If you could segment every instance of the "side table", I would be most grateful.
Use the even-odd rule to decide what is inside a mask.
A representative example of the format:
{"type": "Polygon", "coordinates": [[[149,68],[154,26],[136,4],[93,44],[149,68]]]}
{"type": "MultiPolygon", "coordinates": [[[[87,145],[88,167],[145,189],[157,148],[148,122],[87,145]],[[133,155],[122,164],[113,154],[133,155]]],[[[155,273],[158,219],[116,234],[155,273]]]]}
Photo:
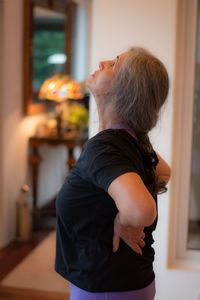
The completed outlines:
{"type": "Polygon", "coordinates": [[[29,138],[30,153],[29,162],[32,167],[32,179],[33,199],[32,218],[33,224],[33,231],[37,226],[37,221],[40,214],[40,210],[41,210],[38,206],[37,191],[38,193],[38,182],[39,166],[42,160],[39,154],[39,148],[44,145],[48,145],[50,147],[55,147],[61,145],[66,146],[68,153],[68,158],[67,163],[69,170],[71,169],[73,164],[75,163],[74,152],[75,147],[79,146],[82,150],[84,144],[88,138],[87,133],[81,135],[75,132],[69,132],[59,136],[48,136],[40,137],[34,136],[29,138]]]}

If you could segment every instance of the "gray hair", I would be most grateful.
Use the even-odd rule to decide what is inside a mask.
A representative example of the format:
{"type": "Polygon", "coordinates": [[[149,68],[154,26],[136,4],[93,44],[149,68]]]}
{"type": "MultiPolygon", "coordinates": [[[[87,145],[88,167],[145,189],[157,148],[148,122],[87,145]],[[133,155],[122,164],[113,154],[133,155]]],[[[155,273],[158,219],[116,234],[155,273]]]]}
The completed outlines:
{"type": "Polygon", "coordinates": [[[167,72],[162,62],[145,49],[138,47],[132,47],[127,53],[120,69],[114,81],[110,92],[115,95],[113,104],[120,119],[132,128],[139,135],[145,135],[156,125],[158,118],[160,109],[164,103],[167,97],[169,86],[169,81],[167,72]]]}
{"type": "MultiPolygon", "coordinates": [[[[155,153],[148,136],[149,131],[155,126],[158,120],[160,110],[167,97],[169,88],[169,81],[168,74],[165,67],[161,61],[145,49],[138,47],[134,47],[128,51],[123,61],[120,69],[115,79],[114,80],[111,88],[112,102],[118,116],[122,122],[130,126],[137,135],[138,141],[144,160],[152,155],[155,157],[155,153]]],[[[154,168],[153,167],[148,170],[148,176],[151,182],[148,187],[152,194],[162,193],[167,190],[165,182],[162,182],[159,178],[154,168]]]]}

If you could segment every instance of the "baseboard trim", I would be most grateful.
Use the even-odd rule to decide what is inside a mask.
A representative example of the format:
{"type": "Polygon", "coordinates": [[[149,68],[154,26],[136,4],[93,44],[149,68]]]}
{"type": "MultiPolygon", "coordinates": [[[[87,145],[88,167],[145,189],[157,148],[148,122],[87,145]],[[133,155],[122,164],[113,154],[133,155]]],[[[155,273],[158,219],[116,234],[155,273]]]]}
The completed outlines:
{"type": "Polygon", "coordinates": [[[24,289],[11,287],[1,286],[0,284],[0,299],[19,300],[52,300],[69,300],[69,298],[70,294],[57,292],[51,291],[47,291],[28,289],[24,289]]]}
{"type": "Polygon", "coordinates": [[[8,245],[14,241],[15,241],[16,237],[11,237],[9,238],[0,240],[0,250],[2,250],[8,246],[8,245]]]}

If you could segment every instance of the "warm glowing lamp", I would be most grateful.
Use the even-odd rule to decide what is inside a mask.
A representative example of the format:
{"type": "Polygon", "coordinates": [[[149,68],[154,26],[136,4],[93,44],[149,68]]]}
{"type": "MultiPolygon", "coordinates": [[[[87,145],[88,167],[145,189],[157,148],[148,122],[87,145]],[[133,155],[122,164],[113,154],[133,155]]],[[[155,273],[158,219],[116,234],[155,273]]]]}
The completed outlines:
{"type": "MultiPolygon", "coordinates": [[[[71,79],[71,77],[65,74],[56,74],[51,77],[45,80],[40,89],[40,91],[38,97],[40,99],[45,99],[53,101],[55,101],[59,104],[60,104],[65,100],[69,99],[76,100],[83,98],[83,95],[80,90],[80,85],[75,80],[71,79]]],[[[58,106],[57,104],[57,116],[56,114],[57,122],[57,134],[61,136],[61,113],[62,113],[60,105],[58,106]]]]}

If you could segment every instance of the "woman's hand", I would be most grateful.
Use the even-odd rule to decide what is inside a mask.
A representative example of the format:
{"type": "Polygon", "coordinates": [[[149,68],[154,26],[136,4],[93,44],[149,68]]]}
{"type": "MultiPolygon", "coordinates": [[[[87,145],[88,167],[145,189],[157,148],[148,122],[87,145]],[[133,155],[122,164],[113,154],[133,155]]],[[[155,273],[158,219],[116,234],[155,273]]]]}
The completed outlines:
{"type": "Polygon", "coordinates": [[[142,251],[141,248],[145,246],[144,237],[145,239],[145,233],[143,232],[144,228],[144,227],[135,228],[131,226],[122,226],[120,222],[120,219],[119,214],[121,213],[118,213],[115,218],[114,221],[114,225],[113,244],[113,252],[115,252],[118,250],[120,241],[120,238],[134,251],[139,254],[142,255],[142,251]]]}
{"type": "Polygon", "coordinates": [[[158,165],[156,166],[156,170],[158,174],[161,179],[162,180],[167,184],[170,178],[171,174],[171,170],[169,166],[165,160],[157,153],[156,153],[158,157],[159,161],[158,165]]]}

